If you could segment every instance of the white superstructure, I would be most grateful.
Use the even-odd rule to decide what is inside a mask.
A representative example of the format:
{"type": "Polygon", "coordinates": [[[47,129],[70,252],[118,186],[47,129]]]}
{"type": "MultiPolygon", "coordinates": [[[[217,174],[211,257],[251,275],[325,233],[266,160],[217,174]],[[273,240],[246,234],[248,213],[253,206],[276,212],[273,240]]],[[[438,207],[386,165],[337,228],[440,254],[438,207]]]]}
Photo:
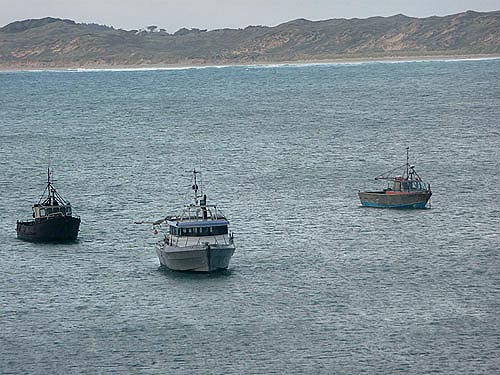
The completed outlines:
{"type": "Polygon", "coordinates": [[[156,244],[156,251],[161,264],[173,270],[186,271],[197,271],[208,272],[228,268],[230,260],[235,250],[235,246],[232,233],[229,232],[229,222],[218,208],[214,205],[206,205],[206,197],[197,186],[197,175],[201,173],[193,169],[193,178],[194,204],[185,207],[180,214],[168,217],[155,223],[155,230],[161,226],[166,228],[164,238],[156,244]]]}

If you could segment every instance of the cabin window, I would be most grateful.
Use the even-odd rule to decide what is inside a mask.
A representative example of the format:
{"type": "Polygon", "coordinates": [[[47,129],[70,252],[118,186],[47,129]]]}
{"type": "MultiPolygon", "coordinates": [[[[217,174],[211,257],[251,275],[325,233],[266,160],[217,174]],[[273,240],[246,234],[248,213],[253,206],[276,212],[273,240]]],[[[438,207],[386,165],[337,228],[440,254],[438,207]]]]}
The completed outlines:
{"type": "Polygon", "coordinates": [[[219,226],[213,227],[212,234],[217,235],[227,234],[228,232],[227,224],[223,226],[219,226]]]}
{"type": "Polygon", "coordinates": [[[66,213],[67,215],[71,215],[72,212],[71,207],[68,206],[66,209],[66,213]]]}
{"type": "Polygon", "coordinates": [[[40,212],[40,216],[45,216],[46,214],[45,209],[43,208],[38,212],[40,212]]]}
{"type": "Polygon", "coordinates": [[[48,215],[52,214],[52,208],[46,208],[46,214],[48,215]]]}
{"type": "Polygon", "coordinates": [[[420,181],[417,181],[413,182],[412,188],[415,190],[426,190],[426,187],[424,183],[420,181]]]}
{"type": "Polygon", "coordinates": [[[403,182],[403,191],[415,191],[424,190],[426,189],[425,184],[419,181],[407,181],[403,182]]]}
{"type": "Polygon", "coordinates": [[[181,228],[177,228],[171,225],[169,229],[170,234],[184,236],[202,236],[219,235],[228,234],[228,229],[227,225],[222,225],[224,226],[204,227],[181,228]]]}

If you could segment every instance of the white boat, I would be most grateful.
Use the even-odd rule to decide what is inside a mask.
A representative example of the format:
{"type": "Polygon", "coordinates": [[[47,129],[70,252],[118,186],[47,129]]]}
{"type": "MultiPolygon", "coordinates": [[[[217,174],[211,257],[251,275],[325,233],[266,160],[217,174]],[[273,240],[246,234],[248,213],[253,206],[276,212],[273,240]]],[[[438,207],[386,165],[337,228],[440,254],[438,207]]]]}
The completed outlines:
{"type": "Polygon", "coordinates": [[[160,263],[170,269],[180,271],[192,271],[209,272],[228,268],[232,256],[235,250],[233,235],[229,230],[229,222],[221,211],[214,205],[207,205],[207,198],[198,185],[198,174],[201,182],[201,175],[199,171],[193,170],[193,182],[192,187],[194,194],[194,203],[187,206],[177,215],[167,217],[154,223],[153,226],[156,233],[164,227],[164,238],[156,244],[156,250],[160,263]]]}

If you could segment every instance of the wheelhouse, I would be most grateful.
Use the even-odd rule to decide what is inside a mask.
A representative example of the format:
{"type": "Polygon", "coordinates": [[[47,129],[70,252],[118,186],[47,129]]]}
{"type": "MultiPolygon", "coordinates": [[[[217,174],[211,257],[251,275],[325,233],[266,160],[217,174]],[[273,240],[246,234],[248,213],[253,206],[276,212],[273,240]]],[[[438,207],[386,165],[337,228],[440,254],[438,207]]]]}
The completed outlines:
{"type": "Polygon", "coordinates": [[[420,180],[406,180],[401,177],[398,177],[394,179],[392,190],[397,191],[408,192],[427,191],[429,188],[427,184],[420,180]]]}
{"type": "Polygon", "coordinates": [[[48,218],[60,216],[72,216],[72,210],[70,202],[65,200],[56,190],[51,181],[51,172],[49,168],[47,170],[47,184],[38,202],[39,203],[34,204],[32,208],[33,213],[32,214],[33,218],[38,219],[48,218]]]}
{"type": "Polygon", "coordinates": [[[223,235],[228,234],[228,222],[220,220],[218,221],[198,223],[188,222],[177,222],[175,223],[169,222],[169,234],[176,236],[182,236],[193,237],[206,236],[223,235]]]}
{"type": "Polygon", "coordinates": [[[33,218],[41,218],[57,216],[72,216],[72,211],[71,206],[69,203],[66,205],[56,205],[50,206],[46,205],[36,204],[33,207],[33,218]]]}

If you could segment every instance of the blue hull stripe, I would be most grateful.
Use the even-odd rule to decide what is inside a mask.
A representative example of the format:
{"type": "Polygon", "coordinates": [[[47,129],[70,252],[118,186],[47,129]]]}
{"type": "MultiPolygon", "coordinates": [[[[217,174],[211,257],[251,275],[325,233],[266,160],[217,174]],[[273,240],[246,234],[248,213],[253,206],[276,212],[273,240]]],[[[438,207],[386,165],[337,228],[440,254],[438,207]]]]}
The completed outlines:
{"type": "Polygon", "coordinates": [[[366,201],[361,201],[362,205],[367,207],[386,208],[391,208],[408,209],[413,208],[418,209],[422,209],[426,207],[426,201],[409,204],[390,205],[377,203],[366,201]]]}

